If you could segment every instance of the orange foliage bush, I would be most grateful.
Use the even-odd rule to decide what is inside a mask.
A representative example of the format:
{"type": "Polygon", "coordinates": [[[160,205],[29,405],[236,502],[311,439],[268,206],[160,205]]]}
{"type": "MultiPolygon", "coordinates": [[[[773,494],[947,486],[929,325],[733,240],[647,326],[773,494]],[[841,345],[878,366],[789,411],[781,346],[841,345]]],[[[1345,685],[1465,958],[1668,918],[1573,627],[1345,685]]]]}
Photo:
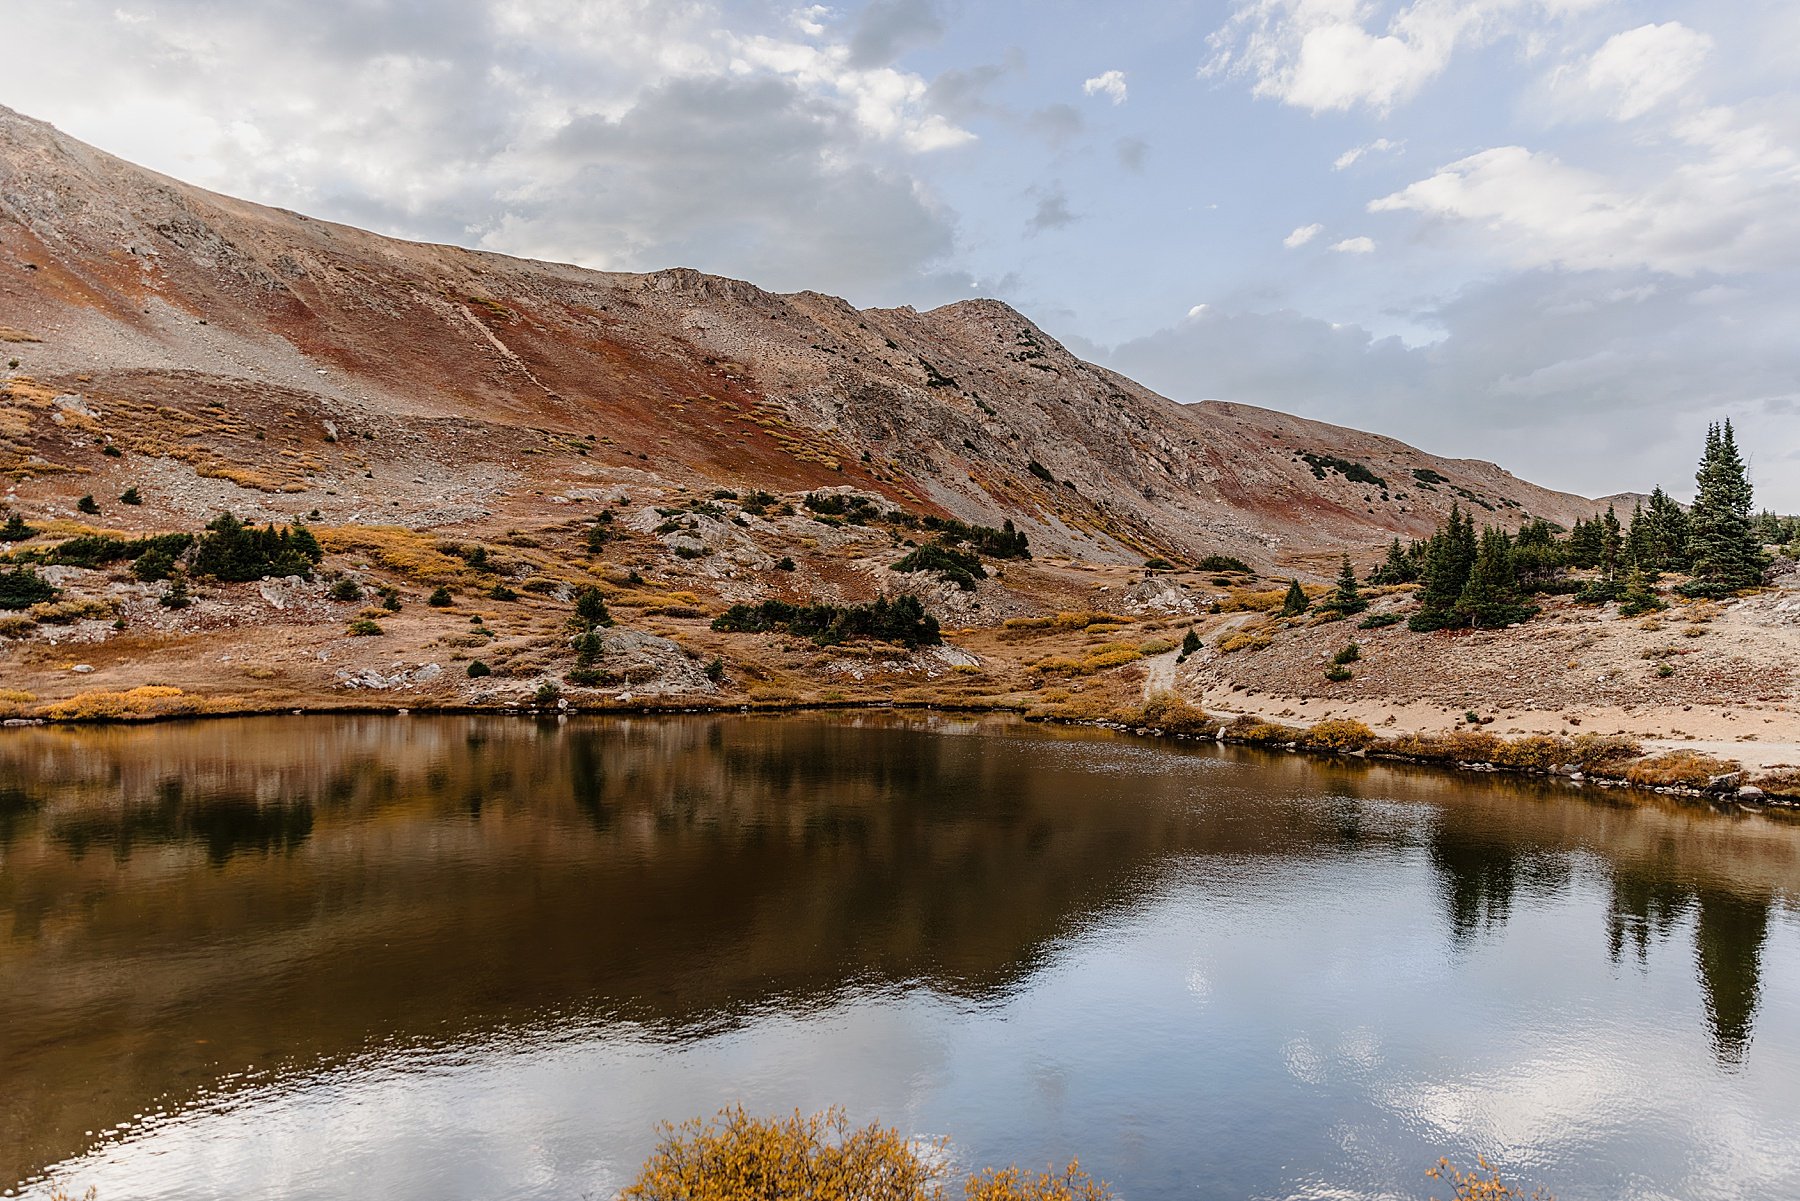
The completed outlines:
{"type": "Polygon", "coordinates": [[[1674,786],[1704,789],[1714,777],[1731,774],[1739,770],[1741,764],[1694,751],[1675,750],[1628,765],[1624,772],[1625,779],[1634,784],[1649,787],[1674,786]]]}
{"type": "Polygon", "coordinates": [[[1303,733],[1301,740],[1302,745],[1312,749],[1345,752],[1365,749],[1376,741],[1377,736],[1365,723],[1351,719],[1329,719],[1314,724],[1303,733]]]}
{"type": "Polygon", "coordinates": [[[1445,1201],[1554,1201],[1553,1197],[1539,1189],[1528,1194],[1505,1183],[1497,1171],[1491,1168],[1484,1159],[1478,1159],[1478,1170],[1468,1172],[1460,1171],[1446,1159],[1440,1159],[1437,1165],[1425,1173],[1432,1179],[1444,1180],[1451,1184],[1453,1191],[1445,1201]]]}
{"type": "MultiPolygon", "coordinates": [[[[780,1119],[755,1119],[738,1107],[726,1109],[710,1122],[692,1119],[678,1127],[665,1125],[663,1139],[619,1201],[829,1201],[942,1201],[946,1168],[943,1141],[918,1148],[894,1130],[875,1124],[853,1129],[841,1109],[780,1119]]],[[[1013,1168],[986,1171],[968,1180],[965,1191],[970,1201],[1110,1201],[1112,1194],[1071,1163],[1065,1171],[1033,1176],[1013,1168]]]]}

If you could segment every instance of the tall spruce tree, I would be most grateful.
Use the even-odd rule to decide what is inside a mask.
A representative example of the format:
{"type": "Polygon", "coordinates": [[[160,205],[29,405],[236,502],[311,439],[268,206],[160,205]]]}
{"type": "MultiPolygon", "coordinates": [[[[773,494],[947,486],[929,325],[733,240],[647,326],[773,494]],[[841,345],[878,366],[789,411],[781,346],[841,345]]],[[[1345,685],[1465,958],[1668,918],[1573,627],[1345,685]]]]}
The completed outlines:
{"type": "Polygon", "coordinates": [[[1687,511],[1658,486],[1653,489],[1645,515],[1647,530],[1647,556],[1641,561],[1646,568],[1659,571],[1686,571],[1691,562],[1688,550],[1690,535],[1690,523],[1687,511]]]}
{"type": "Polygon", "coordinates": [[[1600,520],[1600,556],[1598,565],[1610,579],[1615,577],[1621,563],[1624,547],[1622,527],[1613,505],[1609,504],[1608,509],[1600,520]]]}
{"type": "Polygon", "coordinates": [[[1360,596],[1356,576],[1347,553],[1342,558],[1340,573],[1333,592],[1324,599],[1321,607],[1348,615],[1360,613],[1368,608],[1368,602],[1360,596]]]}
{"type": "Polygon", "coordinates": [[[1464,514],[1455,502],[1445,523],[1427,544],[1419,591],[1419,608],[1409,619],[1409,628],[1420,632],[1441,629],[1460,624],[1455,608],[1468,582],[1478,551],[1472,516],[1464,514]]]}
{"type": "Polygon", "coordinates": [[[1497,628],[1527,619],[1534,611],[1520,602],[1512,560],[1512,540],[1504,531],[1490,527],[1484,530],[1466,584],[1454,607],[1454,612],[1460,623],[1479,629],[1497,628]]]}
{"type": "Polygon", "coordinates": [[[1705,449],[1696,475],[1697,495],[1690,516],[1689,547],[1694,578],[1707,589],[1723,593],[1758,586],[1766,563],[1751,515],[1753,495],[1744,464],[1736,446],[1733,428],[1728,419],[1722,426],[1709,426],[1705,449]]]}

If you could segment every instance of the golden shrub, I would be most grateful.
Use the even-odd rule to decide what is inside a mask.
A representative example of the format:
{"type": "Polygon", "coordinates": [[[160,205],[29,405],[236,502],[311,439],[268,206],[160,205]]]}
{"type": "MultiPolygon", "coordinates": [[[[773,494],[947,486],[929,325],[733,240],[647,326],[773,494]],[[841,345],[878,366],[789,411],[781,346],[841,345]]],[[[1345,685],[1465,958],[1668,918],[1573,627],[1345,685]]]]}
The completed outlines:
{"type": "Polygon", "coordinates": [[[37,626],[36,620],[28,616],[10,615],[0,617],[0,638],[11,639],[19,639],[28,636],[37,626]]]}
{"type": "MultiPolygon", "coordinates": [[[[664,1125],[662,1139],[620,1201],[859,1201],[943,1201],[948,1170],[945,1140],[919,1146],[878,1123],[854,1129],[841,1109],[774,1119],[749,1118],[740,1106],[725,1109],[711,1121],[692,1119],[678,1126],[664,1125]]],[[[1033,1175],[1012,1167],[981,1172],[965,1182],[968,1201],[1111,1201],[1113,1194],[1071,1162],[1066,1169],[1033,1175]]]]}
{"type": "Polygon", "coordinates": [[[1696,751],[1676,750],[1647,758],[1631,764],[1624,769],[1624,778],[1631,783],[1648,787],[1677,786],[1703,789],[1715,777],[1737,772],[1741,765],[1735,761],[1725,760],[1696,751]]]}
{"type": "Polygon", "coordinates": [[[1220,652],[1228,654],[1243,650],[1260,650],[1272,644],[1272,637],[1266,632],[1259,630],[1232,631],[1220,639],[1217,645],[1220,652]]]}
{"type": "Polygon", "coordinates": [[[1377,735],[1364,723],[1351,719],[1329,719],[1314,724],[1304,732],[1301,739],[1302,745],[1314,749],[1344,752],[1366,749],[1377,740],[1377,735]]]}
{"type": "Polygon", "coordinates": [[[1642,755],[1642,747],[1638,742],[1626,736],[1587,733],[1576,736],[1572,742],[1573,761],[1585,771],[1592,771],[1599,768],[1615,765],[1642,755]]]}
{"type": "Polygon", "coordinates": [[[966,1201],[1107,1201],[1114,1196],[1103,1182],[1097,1182],[1080,1169],[1078,1162],[1072,1160],[1065,1169],[1036,1174],[1026,1173],[1015,1167],[987,1170],[969,1179],[965,1187],[966,1201]]]}
{"type": "Polygon", "coordinates": [[[1267,612],[1281,608],[1285,600],[1287,589],[1281,589],[1265,591],[1233,588],[1217,605],[1219,612],[1233,612],[1248,611],[1267,612]]]}
{"type": "Polygon", "coordinates": [[[1297,728],[1246,716],[1237,719],[1227,727],[1227,736],[1230,740],[1255,745],[1282,745],[1301,741],[1303,731],[1297,728]]]}
{"type": "Polygon", "coordinates": [[[1137,715],[1137,723],[1156,727],[1171,733],[1192,735],[1209,734],[1218,728],[1218,723],[1202,710],[1177,694],[1169,691],[1157,691],[1148,698],[1137,715]]]}
{"type": "Polygon", "coordinates": [[[81,693],[66,700],[49,703],[38,710],[36,715],[55,720],[113,720],[180,715],[199,712],[204,707],[201,698],[185,694],[180,688],[147,685],[124,691],[99,690],[81,693]]]}
{"type": "Polygon", "coordinates": [[[1568,739],[1549,735],[1532,735],[1499,744],[1491,761],[1499,765],[1520,770],[1546,771],[1555,766],[1568,764],[1579,760],[1573,745],[1568,739]]]}
{"type": "Polygon", "coordinates": [[[632,1185],[620,1193],[620,1201],[752,1201],[807,1197],[815,1201],[920,1201],[942,1197],[943,1168],[932,1163],[894,1130],[875,1125],[853,1130],[841,1109],[781,1119],[753,1119],[739,1107],[724,1110],[711,1121],[690,1120],[677,1127],[664,1125],[664,1136],[632,1185]]]}
{"type": "Polygon", "coordinates": [[[1528,1194],[1505,1183],[1497,1171],[1489,1166],[1484,1159],[1478,1159],[1478,1170],[1467,1172],[1460,1171],[1446,1159],[1440,1159],[1437,1165],[1426,1173],[1431,1179],[1447,1181],[1453,1190],[1445,1201],[1549,1201],[1554,1201],[1553,1197],[1539,1189],[1528,1194]]]}

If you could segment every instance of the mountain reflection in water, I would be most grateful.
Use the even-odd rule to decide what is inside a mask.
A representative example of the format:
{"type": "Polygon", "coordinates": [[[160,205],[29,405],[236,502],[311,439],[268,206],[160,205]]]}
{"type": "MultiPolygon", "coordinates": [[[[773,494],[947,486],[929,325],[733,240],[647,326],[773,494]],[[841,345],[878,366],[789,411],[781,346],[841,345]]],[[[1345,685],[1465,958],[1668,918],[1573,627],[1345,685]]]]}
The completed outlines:
{"type": "MultiPolygon", "coordinates": [[[[1157,938],[1214,932],[1181,916],[1196,894],[1254,925],[1261,896],[1278,912],[1296,881],[1329,881],[1323,903],[1368,916],[1365,1025],[1381,1022],[1383,973],[1454,973],[1506,949],[1513,925],[1630,990],[1648,987],[1680,939],[1691,939],[1696,1024],[1719,1080],[1755,1086],[1766,961],[1777,929],[1792,948],[1800,827],[1762,816],[1711,812],[1658,799],[1576,794],[1564,786],[1139,741],[990,720],[869,718],[584,719],[306,718],[119,728],[6,730],[0,745],[0,1177],[22,1180],[98,1147],[132,1146],[119,1123],[158,1122],[349,1064],[535,1031],[628,1029],[676,1048],[756,1035],[768,1024],[929,996],[974,1016],[1026,1000],[1066,959],[1105,952],[1100,932],[1153,921],[1157,938]],[[1424,909],[1399,914],[1421,933],[1400,937],[1380,911],[1425,879],[1424,909]]],[[[1207,1053],[1251,1112],[1273,1084],[1229,1057],[1264,1016],[1207,1053]]],[[[1193,1185],[1189,1167],[1144,1151],[1120,1183],[1193,1185]]],[[[1277,1164],[1218,1163],[1209,1185],[1258,1189],[1277,1164]]],[[[1237,976],[1215,972],[1189,987],[1224,1013],[1237,976]]],[[[1311,1079],[1311,1052],[1289,1046],[1281,1087],[1311,1079]]],[[[1168,999],[1146,993],[1135,1021],[1163,1023],[1168,999]]],[[[1239,1000],[1255,1008],[1257,961],[1246,961],[1239,1000]]],[[[1774,1053],[1794,1063],[1799,1035],[1786,1029],[1774,1053]]],[[[1129,1038],[1088,1024],[1070,1038],[1129,1038]]],[[[1005,1120],[972,1134],[1002,1146],[1005,1120]]]]}

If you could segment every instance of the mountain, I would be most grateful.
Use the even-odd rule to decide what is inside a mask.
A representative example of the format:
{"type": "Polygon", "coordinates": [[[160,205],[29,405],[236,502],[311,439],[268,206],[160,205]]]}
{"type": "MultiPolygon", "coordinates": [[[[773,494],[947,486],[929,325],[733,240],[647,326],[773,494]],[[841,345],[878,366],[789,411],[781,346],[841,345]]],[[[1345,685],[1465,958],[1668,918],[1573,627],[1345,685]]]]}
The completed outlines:
{"type": "MultiPolygon", "coordinates": [[[[1073,355],[1028,319],[999,301],[970,300],[927,311],[857,308],[820,293],[783,294],[681,268],[641,275],[601,272],[394,239],[220,196],[127,164],[21,115],[0,108],[0,307],[13,344],[15,403],[46,391],[96,413],[97,429],[126,449],[179,461],[155,483],[192,516],[227,504],[248,515],[321,514],[420,525],[514,519],[532,507],[526,499],[628,478],[650,484],[769,489],[856,488],[914,509],[991,525],[1011,517],[1041,550],[1119,562],[1223,553],[1300,570],[1429,530],[1454,500],[1510,525],[1528,512],[1567,524],[1593,503],[1526,484],[1491,464],[1432,456],[1394,440],[1236,404],[1180,405],[1073,355]]],[[[19,478],[21,501],[124,478],[97,446],[34,438],[15,413],[0,444],[0,468],[19,478]]]]}

